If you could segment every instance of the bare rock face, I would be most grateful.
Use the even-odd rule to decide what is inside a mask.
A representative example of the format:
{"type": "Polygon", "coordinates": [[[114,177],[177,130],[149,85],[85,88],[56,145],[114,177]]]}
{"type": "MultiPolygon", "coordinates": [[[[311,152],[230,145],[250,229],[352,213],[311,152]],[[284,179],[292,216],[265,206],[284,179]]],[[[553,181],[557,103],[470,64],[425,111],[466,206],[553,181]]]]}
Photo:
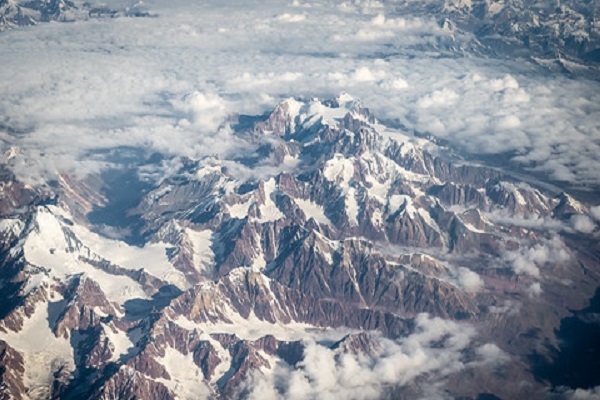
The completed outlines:
{"type": "Polygon", "coordinates": [[[107,399],[121,398],[158,399],[175,399],[174,395],[165,385],[145,377],[140,373],[125,366],[123,366],[113,375],[99,388],[89,398],[107,399]]]}
{"type": "Polygon", "coordinates": [[[114,307],[110,304],[99,285],[94,281],[85,277],[75,277],[72,281],[70,287],[66,289],[65,298],[65,302],[67,305],[55,321],[54,332],[57,336],[70,337],[70,332],[74,330],[85,330],[92,327],[97,326],[102,318],[110,315],[114,317],[117,313],[114,307]]]}
{"type": "Polygon", "coordinates": [[[463,185],[457,184],[452,182],[448,182],[443,185],[432,186],[429,193],[439,199],[444,204],[449,206],[458,205],[465,205],[475,207],[480,210],[486,211],[489,207],[487,199],[481,189],[469,184],[463,185]]]}
{"type": "Polygon", "coordinates": [[[20,208],[31,204],[34,200],[39,199],[40,195],[36,192],[17,180],[14,175],[9,169],[2,165],[0,165],[0,192],[3,196],[0,196],[0,215],[9,215],[20,208]]]}
{"type": "Polygon", "coordinates": [[[333,345],[332,348],[337,350],[343,354],[366,355],[368,356],[376,354],[380,349],[380,344],[375,340],[371,334],[364,333],[352,334],[348,335],[333,345]]]}
{"type": "MultiPolygon", "coordinates": [[[[555,343],[559,322],[591,296],[600,278],[597,249],[593,245],[594,236],[580,236],[570,227],[573,216],[593,224],[590,207],[565,194],[555,197],[494,169],[470,164],[433,142],[397,131],[385,133],[370,111],[346,94],[328,102],[287,100],[236,135],[249,146],[248,156],[235,160],[181,159],[179,169],[144,193],[138,205],[122,212],[137,221],[129,242],[105,237],[87,215],[90,209],[109,205],[96,176],[81,182],[62,176],[55,193],[42,193],[25,187],[9,174],[3,175],[5,197],[0,197],[0,327],[0,367],[0,397],[21,398],[38,390],[59,399],[109,399],[242,398],[250,394],[254,382],[291,373],[307,374],[314,350],[332,357],[329,364],[343,371],[349,359],[369,369],[395,349],[403,361],[419,353],[429,360],[447,360],[430,370],[425,361],[415,363],[416,379],[406,384],[401,375],[386,381],[375,380],[376,393],[398,397],[426,397],[425,387],[444,387],[454,397],[481,395],[448,382],[462,382],[472,373],[490,380],[489,391],[506,395],[501,364],[528,387],[530,398],[541,398],[548,390],[534,377],[529,350],[555,343]],[[36,348],[22,344],[41,331],[51,348],[36,348]],[[240,177],[235,164],[262,174],[240,177]],[[49,374],[33,373],[36,360],[43,363],[49,374]]],[[[472,387],[488,390],[484,383],[472,387]]]]}
{"type": "Polygon", "coordinates": [[[587,210],[585,206],[566,193],[562,193],[556,197],[558,204],[553,208],[552,213],[555,218],[566,220],[575,215],[579,215],[586,212],[587,210]]]}
{"type": "Polygon", "coordinates": [[[292,134],[295,126],[295,120],[300,108],[303,105],[292,99],[290,99],[279,104],[269,116],[266,120],[258,123],[254,127],[254,132],[257,134],[273,134],[281,136],[292,134]]]}
{"type": "Polygon", "coordinates": [[[23,377],[25,370],[23,357],[5,342],[0,340],[0,388],[2,388],[0,394],[0,399],[15,399],[19,400],[24,398],[25,388],[22,377],[23,377]]]}
{"type": "Polygon", "coordinates": [[[28,296],[21,298],[21,302],[8,312],[0,323],[0,331],[5,332],[12,331],[17,332],[21,330],[26,319],[30,318],[34,313],[38,303],[45,303],[49,299],[47,287],[41,286],[28,294],[28,296]]]}

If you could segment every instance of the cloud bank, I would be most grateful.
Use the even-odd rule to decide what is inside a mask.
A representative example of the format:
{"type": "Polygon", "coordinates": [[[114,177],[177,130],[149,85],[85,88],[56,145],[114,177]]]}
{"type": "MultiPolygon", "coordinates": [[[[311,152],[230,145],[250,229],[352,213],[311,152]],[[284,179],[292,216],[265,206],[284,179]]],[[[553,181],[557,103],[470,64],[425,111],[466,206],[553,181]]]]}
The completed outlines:
{"type": "MultiPolygon", "coordinates": [[[[382,2],[268,2],[249,1],[242,4],[213,1],[192,4],[182,1],[151,0],[145,3],[157,18],[123,18],[65,24],[47,24],[4,32],[0,37],[3,67],[0,73],[0,144],[3,154],[10,146],[22,149],[22,154],[12,161],[14,169],[21,178],[34,183],[60,172],[83,174],[107,168],[107,159],[89,156],[101,149],[129,146],[173,156],[201,156],[210,153],[217,132],[222,131],[237,114],[261,114],[289,96],[330,98],[344,90],[362,99],[380,118],[422,133],[435,135],[475,154],[510,153],[514,162],[548,176],[574,184],[600,185],[600,83],[548,74],[528,63],[459,56],[453,49],[467,45],[472,38],[452,31],[425,16],[395,15],[393,4],[382,2]]],[[[217,153],[229,154],[223,139],[217,153]]]]}

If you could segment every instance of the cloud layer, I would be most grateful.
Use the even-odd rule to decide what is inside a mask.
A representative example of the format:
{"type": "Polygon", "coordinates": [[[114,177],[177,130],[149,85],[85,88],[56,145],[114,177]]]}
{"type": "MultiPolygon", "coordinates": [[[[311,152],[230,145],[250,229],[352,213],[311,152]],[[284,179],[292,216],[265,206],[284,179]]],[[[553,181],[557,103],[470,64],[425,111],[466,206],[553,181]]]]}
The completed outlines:
{"type": "Polygon", "coordinates": [[[599,185],[600,149],[600,85],[596,82],[550,75],[527,63],[458,56],[450,50],[469,43],[470,38],[448,30],[425,16],[395,15],[392,5],[370,1],[346,2],[246,2],[242,5],[213,1],[191,4],[181,1],[152,0],[146,3],[158,18],[125,18],[69,24],[47,24],[3,33],[0,38],[3,66],[0,76],[0,144],[3,150],[14,145],[24,150],[14,167],[21,177],[33,182],[59,171],[82,174],[106,167],[102,160],[89,158],[90,151],[119,146],[132,146],[173,155],[199,156],[211,153],[214,138],[237,113],[260,114],[288,96],[331,97],[344,90],[358,96],[382,119],[399,122],[413,130],[436,135],[475,154],[512,153],[514,161],[554,178],[578,184],[599,185]]]}

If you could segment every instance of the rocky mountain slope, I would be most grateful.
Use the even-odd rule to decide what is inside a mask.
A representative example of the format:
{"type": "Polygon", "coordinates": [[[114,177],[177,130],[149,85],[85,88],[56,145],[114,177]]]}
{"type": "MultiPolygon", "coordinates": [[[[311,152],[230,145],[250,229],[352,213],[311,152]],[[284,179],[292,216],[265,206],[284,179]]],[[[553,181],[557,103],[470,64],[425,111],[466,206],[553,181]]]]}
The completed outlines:
{"type": "Polygon", "coordinates": [[[565,193],[549,193],[494,169],[468,163],[448,149],[383,125],[357,100],[344,94],[330,101],[287,99],[269,114],[239,125],[234,135],[248,150],[231,158],[178,159],[178,169],[152,186],[127,214],[133,221],[129,237],[108,238],[99,223],[89,221],[90,211],[108,206],[97,176],[80,181],[65,176],[42,191],[17,182],[9,170],[3,168],[0,207],[0,397],[13,399],[212,398],[320,398],[325,396],[356,398],[389,398],[446,396],[472,398],[491,393],[501,398],[543,398],[553,389],[551,381],[535,372],[537,366],[551,362],[559,348],[558,326],[574,309],[584,309],[600,282],[597,209],[581,203],[565,193]]]}
{"type": "Polygon", "coordinates": [[[399,1],[396,6],[398,14],[410,13],[436,17],[443,25],[458,32],[462,31],[470,33],[478,44],[479,52],[488,53],[500,56],[533,58],[538,63],[556,71],[579,74],[597,71],[600,52],[600,4],[596,1],[561,0],[557,1],[487,0],[434,0],[421,2],[407,1],[399,1]]]}
{"type": "Polygon", "coordinates": [[[140,3],[124,9],[107,7],[104,3],[94,2],[83,2],[76,0],[34,0],[30,1],[14,0],[0,0],[0,32],[11,28],[37,25],[39,23],[55,21],[58,22],[73,22],[79,20],[86,20],[92,18],[113,18],[118,16],[143,17],[150,15],[143,8],[140,3]]]}

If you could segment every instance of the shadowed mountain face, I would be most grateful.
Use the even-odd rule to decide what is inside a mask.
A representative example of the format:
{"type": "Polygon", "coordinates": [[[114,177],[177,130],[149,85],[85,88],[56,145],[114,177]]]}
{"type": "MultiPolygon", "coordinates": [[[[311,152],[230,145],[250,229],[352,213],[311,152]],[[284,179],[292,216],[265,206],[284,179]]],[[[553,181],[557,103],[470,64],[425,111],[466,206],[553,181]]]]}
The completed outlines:
{"type": "Polygon", "coordinates": [[[564,193],[556,196],[494,169],[469,163],[440,145],[382,125],[359,101],[345,94],[327,102],[286,100],[267,115],[242,121],[233,135],[247,147],[244,156],[173,159],[171,175],[158,181],[140,180],[151,163],[145,161],[127,171],[82,179],[62,176],[51,192],[38,193],[7,174],[0,225],[2,305],[0,353],[0,391],[9,398],[263,398],[319,398],[327,395],[354,398],[394,398],[448,395],[461,398],[544,398],[556,385],[588,388],[596,385],[597,297],[587,306],[598,285],[600,268],[596,229],[589,206],[564,193]],[[108,227],[128,228],[133,220],[141,242],[133,245],[106,235],[108,227]]]}
{"type": "Polygon", "coordinates": [[[563,319],[556,334],[559,342],[557,347],[549,345],[549,354],[544,357],[536,353],[531,358],[534,363],[534,373],[537,379],[550,382],[555,386],[564,386],[568,387],[590,389],[600,385],[600,379],[597,373],[600,367],[598,355],[600,351],[600,291],[596,291],[596,295],[590,301],[590,305],[582,310],[574,311],[574,315],[563,319]]]}

